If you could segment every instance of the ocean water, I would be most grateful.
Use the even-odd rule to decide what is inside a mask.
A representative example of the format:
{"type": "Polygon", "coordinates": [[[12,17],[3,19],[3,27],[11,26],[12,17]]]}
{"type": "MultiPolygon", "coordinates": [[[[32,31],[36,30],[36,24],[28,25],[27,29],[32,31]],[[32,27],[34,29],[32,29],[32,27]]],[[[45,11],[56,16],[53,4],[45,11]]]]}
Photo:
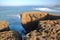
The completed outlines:
{"type": "Polygon", "coordinates": [[[24,37],[26,32],[21,23],[21,20],[20,15],[23,11],[24,12],[37,11],[42,11],[50,13],[60,14],[60,8],[53,7],[49,7],[39,6],[0,6],[0,20],[6,20],[8,22],[9,26],[10,29],[13,30],[18,31],[22,36],[23,37],[24,37]]]}

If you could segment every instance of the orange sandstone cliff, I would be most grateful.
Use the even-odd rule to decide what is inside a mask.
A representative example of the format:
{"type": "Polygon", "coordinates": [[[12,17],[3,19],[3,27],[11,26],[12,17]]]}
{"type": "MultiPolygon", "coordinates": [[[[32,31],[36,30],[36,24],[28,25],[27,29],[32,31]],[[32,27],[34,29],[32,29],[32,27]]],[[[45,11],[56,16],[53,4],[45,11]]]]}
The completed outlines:
{"type": "Polygon", "coordinates": [[[29,32],[32,30],[36,29],[38,25],[38,22],[42,20],[55,20],[60,19],[60,16],[51,14],[49,14],[45,12],[23,12],[21,15],[21,21],[22,25],[28,33],[29,32]]]}

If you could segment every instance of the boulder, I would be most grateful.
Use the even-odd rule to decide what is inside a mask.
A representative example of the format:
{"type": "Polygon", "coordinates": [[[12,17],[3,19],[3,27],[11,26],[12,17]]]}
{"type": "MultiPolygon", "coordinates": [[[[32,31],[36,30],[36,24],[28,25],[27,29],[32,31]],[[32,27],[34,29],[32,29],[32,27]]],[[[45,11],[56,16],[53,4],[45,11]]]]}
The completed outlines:
{"type": "Polygon", "coordinates": [[[14,31],[3,31],[5,32],[0,32],[0,40],[22,40],[21,37],[21,36],[18,32],[14,31]]]}
{"type": "Polygon", "coordinates": [[[45,16],[48,14],[45,12],[23,12],[21,15],[21,22],[26,31],[29,32],[32,30],[36,29],[38,25],[38,21],[41,20],[45,19],[45,16]]]}
{"type": "Polygon", "coordinates": [[[9,29],[7,21],[0,21],[0,32],[4,31],[8,31],[9,29]]]}

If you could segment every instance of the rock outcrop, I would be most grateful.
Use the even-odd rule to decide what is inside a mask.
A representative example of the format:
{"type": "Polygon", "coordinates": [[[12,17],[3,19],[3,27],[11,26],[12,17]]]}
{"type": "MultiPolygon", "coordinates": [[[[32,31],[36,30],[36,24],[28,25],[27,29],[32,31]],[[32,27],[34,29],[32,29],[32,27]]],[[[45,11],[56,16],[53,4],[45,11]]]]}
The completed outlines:
{"type": "Polygon", "coordinates": [[[0,21],[0,32],[4,31],[8,31],[9,30],[8,23],[5,21],[0,21]]]}
{"type": "Polygon", "coordinates": [[[45,16],[47,16],[47,13],[45,12],[23,12],[21,15],[21,21],[23,26],[27,32],[31,32],[29,31],[36,29],[38,25],[38,21],[41,20],[45,19],[45,16]]]}
{"type": "Polygon", "coordinates": [[[60,20],[42,20],[44,21],[40,21],[38,27],[38,29],[33,31],[32,31],[26,35],[26,40],[60,40],[60,20]]]}
{"type": "Polygon", "coordinates": [[[54,40],[60,40],[59,36],[60,38],[60,20],[46,20],[44,21],[40,21],[39,23],[39,27],[40,27],[43,32],[44,30],[44,34],[47,34],[43,36],[48,36],[47,39],[49,38],[51,40],[51,39],[54,40]]]}
{"type": "Polygon", "coordinates": [[[60,16],[52,14],[49,14],[45,12],[23,12],[21,15],[21,21],[22,25],[25,29],[27,32],[27,33],[31,31],[36,29],[38,25],[38,22],[41,20],[55,20],[60,19],[60,16]]]}
{"type": "Polygon", "coordinates": [[[21,37],[18,32],[14,31],[3,31],[5,32],[0,32],[0,40],[22,40],[21,37]]]}
{"type": "Polygon", "coordinates": [[[12,30],[12,32],[9,28],[9,26],[7,22],[8,21],[0,21],[0,40],[22,40],[21,37],[21,35],[17,32],[12,30]]]}
{"type": "Polygon", "coordinates": [[[21,18],[22,24],[26,24],[33,21],[38,20],[43,18],[48,14],[44,12],[23,12],[21,16],[21,18]]]}

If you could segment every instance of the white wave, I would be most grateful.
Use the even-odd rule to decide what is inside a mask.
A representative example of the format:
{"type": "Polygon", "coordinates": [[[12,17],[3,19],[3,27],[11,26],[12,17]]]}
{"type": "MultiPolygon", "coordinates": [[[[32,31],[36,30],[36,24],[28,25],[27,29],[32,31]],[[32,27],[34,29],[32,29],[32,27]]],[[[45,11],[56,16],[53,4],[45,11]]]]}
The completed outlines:
{"type": "Polygon", "coordinates": [[[20,20],[20,14],[12,14],[8,15],[1,15],[1,17],[18,17],[20,20]]]}
{"type": "Polygon", "coordinates": [[[18,15],[20,14],[16,15],[20,20],[20,15],[18,15]]]}
{"type": "Polygon", "coordinates": [[[47,8],[35,8],[35,10],[45,11],[49,12],[53,12],[58,10],[55,10],[47,8]]]}
{"type": "Polygon", "coordinates": [[[60,8],[56,8],[54,9],[60,10],[60,8]]]}

